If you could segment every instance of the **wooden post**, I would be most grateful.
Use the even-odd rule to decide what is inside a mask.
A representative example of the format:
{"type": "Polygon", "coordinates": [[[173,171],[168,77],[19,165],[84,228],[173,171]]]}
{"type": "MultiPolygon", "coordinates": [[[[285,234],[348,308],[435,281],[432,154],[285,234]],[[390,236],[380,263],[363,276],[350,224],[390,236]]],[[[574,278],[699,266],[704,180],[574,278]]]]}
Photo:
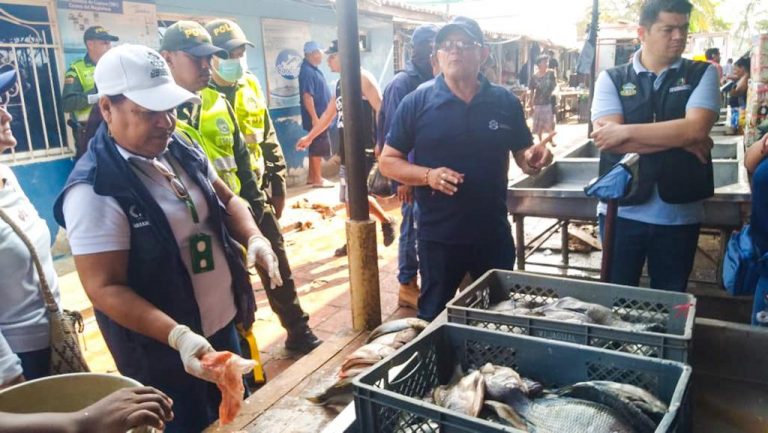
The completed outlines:
{"type": "Polygon", "coordinates": [[[348,220],[346,224],[347,234],[352,314],[353,329],[357,331],[365,329],[373,329],[381,323],[381,313],[378,272],[378,257],[376,249],[376,223],[370,220],[362,221],[348,220]]]}
{"type": "Polygon", "coordinates": [[[366,183],[365,156],[363,145],[367,131],[363,130],[363,107],[358,30],[358,12],[356,0],[337,0],[338,39],[341,68],[342,97],[344,124],[343,128],[350,216],[347,225],[347,239],[352,305],[353,326],[354,330],[373,329],[381,323],[381,314],[378,273],[376,231],[376,224],[369,219],[368,200],[368,192],[366,183]]]}

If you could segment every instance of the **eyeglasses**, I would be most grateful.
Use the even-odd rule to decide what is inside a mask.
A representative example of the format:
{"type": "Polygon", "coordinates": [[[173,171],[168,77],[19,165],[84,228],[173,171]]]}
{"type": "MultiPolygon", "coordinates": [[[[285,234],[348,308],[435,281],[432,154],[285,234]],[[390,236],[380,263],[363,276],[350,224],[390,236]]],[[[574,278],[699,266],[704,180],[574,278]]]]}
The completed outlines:
{"type": "Polygon", "coordinates": [[[179,179],[176,174],[163,164],[155,159],[152,159],[151,163],[155,169],[159,172],[169,181],[171,188],[177,197],[182,200],[189,200],[189,195],[188,191],[184,185],[179,179]]]}
{"type": "Polygon", "coordinates": [[[446,40],[438,44],[438,49],[442,51],[449,52],[455,49],[461,51],[468,50],[474,48],[480,47],[483,45],[476,41],[450,40],[446,40]]]}

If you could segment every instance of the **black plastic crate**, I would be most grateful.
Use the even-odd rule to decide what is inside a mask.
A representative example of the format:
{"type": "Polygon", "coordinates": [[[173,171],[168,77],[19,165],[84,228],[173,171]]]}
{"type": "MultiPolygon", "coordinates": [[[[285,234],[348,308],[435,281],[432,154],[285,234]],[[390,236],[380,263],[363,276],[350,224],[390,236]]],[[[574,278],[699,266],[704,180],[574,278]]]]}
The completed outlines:
{"type": "Polygon", "coordinates": [[[690,351],[696,307],[696,298],[689,294],[546,276],[514,271],[490,270],[447,304],[448,321],[452,322],[507,332],[563,341],[650,357],[686,362],[690,351]],[[489,306],[504,300],[529,301],[539,304],[546,304],[567,296],[573,297],[585,302],[596,303],[610,308],[625,320],[632,323],[657,323],[664,332],[648,332],[622,329],[600,325],[571,323],[545,318],[488,311],[489,306]]]}
{"type": "Polygon", "coordinates": [[[589,380],[607,380],[639,386],[649,391],[669,405],[669,411],[658,426],[656,433],[672,432],[681,421],[681,406],[687,399],[691,368],[684,364],[672,361],[642,357],[565,343],[493,331],[454,324],[444,324],[422,335],[354,380],[355,406],[359,430],[368,433],[413,433],[434,431],[423,424],[431,420],[441,433],[521,432],[516,429],[454,412],[424,401],[422,397],[437,385],[447,384],[457,364],[465,371],[479,367],[488,362],[513,368],[522,375],[540,381],[545,387],[558,387],[589,380]]]}

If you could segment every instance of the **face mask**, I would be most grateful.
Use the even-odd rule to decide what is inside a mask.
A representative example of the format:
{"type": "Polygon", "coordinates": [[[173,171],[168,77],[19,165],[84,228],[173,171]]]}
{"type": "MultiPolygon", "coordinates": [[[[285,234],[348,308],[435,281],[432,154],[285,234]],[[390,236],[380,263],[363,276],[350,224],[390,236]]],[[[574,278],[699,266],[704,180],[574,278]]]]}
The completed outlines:
{"type": "Polygon", "coordinates": [[[222,79],[229,82],[235,82],[241,78],[244,74],[243,59],[222,59],[218,61],[217,72],[222,79]]]}

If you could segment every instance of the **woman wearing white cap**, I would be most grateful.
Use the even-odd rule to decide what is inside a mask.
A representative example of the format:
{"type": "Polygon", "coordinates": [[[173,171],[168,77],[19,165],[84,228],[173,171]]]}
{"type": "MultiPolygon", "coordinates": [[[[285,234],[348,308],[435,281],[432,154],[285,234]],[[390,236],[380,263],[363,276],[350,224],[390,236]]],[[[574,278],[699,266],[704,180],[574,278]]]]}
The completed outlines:
{"type": "Polygon", "coordinates": [[[247,205],[226,187],[196,145],[175,134],[175,107],[186,101],[200,102],[197,96],[176,85],[163,58],[151,48],[124,44],[107,52],[96,67],[95,80],[99,92],[98,106],[104,118],[85,155],[77,163],[53,209],[59,223],[66,228],[81,281],[96,310],[97,321],[121,373],[163,391],[173,399],[175,419],[167,425],[166,432],[199,432],[216,418],[220,395],[199,363],[200,355],[213,350],[239,351],[235,324],[243,324],[247,330],[254,319],[255,303],[241,245],[247,245],[248,265],[259,264],[275,281],[280,279],[275,255],[253,221],[247,205]]]}

